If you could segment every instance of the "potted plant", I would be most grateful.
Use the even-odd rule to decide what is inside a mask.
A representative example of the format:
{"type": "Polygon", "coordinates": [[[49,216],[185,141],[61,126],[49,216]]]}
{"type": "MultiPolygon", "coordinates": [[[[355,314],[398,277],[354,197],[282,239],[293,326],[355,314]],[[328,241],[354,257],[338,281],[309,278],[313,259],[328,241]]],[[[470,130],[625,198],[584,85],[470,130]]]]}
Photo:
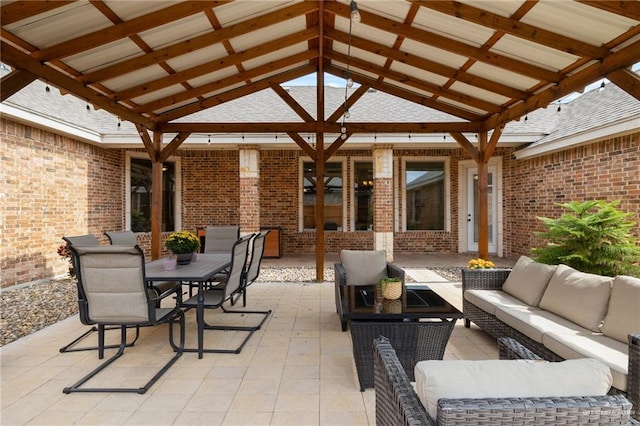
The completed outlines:
{"type": "Polygon", "coordinates": [[[391,300],[395,300],[400,298],[402,294],[403,285],[402,280],[398,277],[383,277],[380,282],[381,292],[384,299],[391,300]]]}
{"type": "Polygon", "coordinates": [[[200,247],[200,242],[198,237],[192,232],[183,230],[175,232],[169,235],[165,241],[165,247],[170,251],[176,255],[177,263],[182,265],[190,263],[193,255],[200,247]]]}

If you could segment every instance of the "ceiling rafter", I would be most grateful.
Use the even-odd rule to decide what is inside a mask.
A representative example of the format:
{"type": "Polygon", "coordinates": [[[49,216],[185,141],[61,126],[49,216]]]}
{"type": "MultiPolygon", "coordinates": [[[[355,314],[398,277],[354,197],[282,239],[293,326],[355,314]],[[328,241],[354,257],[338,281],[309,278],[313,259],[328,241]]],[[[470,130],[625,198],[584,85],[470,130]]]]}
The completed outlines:
{"type": "Polygon", "coordinates": [[[421,7],[428,8],[452,16],[472,22],[539,44],[579,56],[583,56],[599,58],[603,57],[608,53],[608,49],[582,42],[555,32],[550,31],[521,22],[516,19],[511,19],[455,1],[453,2],[431,1],[426,2],[422,1],[411,0],[415,3],[419,3],[421,7]]]}
{"type": "Polygon", "coordinates": [[[94,49],[125,37],[129,37],[153,28],[206,10],[227,3],[227,1],[191,1],[170,6],[135,18],[129,21],[121,21],[110,27],[98,30],[92,33],[82,35],[70,40],[33,52],[32,57],[45,61],[67,57],[82,52],[88,45],[94,49]]]}
{"type": "MultiPolygon", "coordinates": [[[[495,92],[504,96],[520,99],[524,99],[528,96],[527,92],[515,89],[511,87],[477,76],[441,64],[429,59],[420,57],[378,44],[369,40],[358,37],[352,36],[351,40],[352,46],[393,60],[402,63],[449,78],[455,78],[461,82],[487,90],[495,92]]],[[[331,30],[326,33],[327,37],[344,43],[348,43],[348,35],[335,30],[331,30]]]]}
{"type": "Polygon", "coordinates": [[[74,3],[74,1],[33,1],[17,1],[3,5],[0,14],[3,27],[39,14],[57,9],[58,8],[74,3]]]}
{"type": "Polygon", "coordinates": [[[172,75],[153,80],[141,85],[130,87],[114,94],[114,99],[131,99],[189,80],[233,66],[259,57],[266,54],[318,37],[318,32],[316,28],[306,29],[297,33],[273,40],[252,48],[199,65],[195,67],[183,70],[172,75]]]}
{"type": "MultiPolygon", "coordinates": [[[[509,70],[516,73],[550,82],[557,82],[562,78],[561,74],[541,67],[492,52],[484,52],[471,45],[448,38],[439,34],[399,23],[383,17],[361,11],[362,21],[373,27],[402,35],[406,38],[414,40],[463,56],[471,58],[509,70]]],[[[347,18],[350,12],[348,6],[337,3],[329,3],[325,8],[347,18]]]]}
{"type": "Polygon", "coordinates": [[[296,16],[304,15],[316,9],[316,2],[303,2],[232,25],[223,29],[192,38],[154,51],[150,53],[135,57],[84,75],[81,80],[87,84],[112,78],[128,73],[132,69],[139,69],[154,65],[160,62],[173,58],[222,42],[231,38],[247,34],[255,29],[274,25],[296,16]]]}
{"type": "Polygon", "coordinates": [[[634,19],[640,22],[640,2],[636,1],[613,1],[591,0],[578,0],[580,3],[622,16],[634,19]]]}

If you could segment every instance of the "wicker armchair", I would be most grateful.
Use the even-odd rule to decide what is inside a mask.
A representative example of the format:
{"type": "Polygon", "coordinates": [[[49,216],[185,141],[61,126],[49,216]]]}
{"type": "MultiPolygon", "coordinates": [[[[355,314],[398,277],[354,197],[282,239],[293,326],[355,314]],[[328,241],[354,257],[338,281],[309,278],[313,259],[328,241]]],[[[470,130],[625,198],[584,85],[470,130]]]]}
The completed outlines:
{"type": "MultiPolygon", "coordinates": [[[[438,400],[438,412],[436,420],[430,418],[420,401],[393,348],[385,337],[379,337],[374,342],[374,367],[376,406],[376,425],[381,426],[412,425],[506,425],[569,424],[609,424],[626,425],[639,424],[631,418],[631,403],[621,395],[532,398],[442,399],[438,400]]],[[[519,352],[519,348],[503,349],[503,345],[518,345],[511,339],[500,339],[499,343],[501,354],[512,350],[525,356],[528,352],[519,352]]]]}
{"type": "Polygon", "coordinates": [[[342,332],[347,330],[347,319],[344,312],[351,310],[355,305],[356,291],[356,287],[361,288],[368,287],[373,294],[375,285],[379,284],[380,277],[395,277],[400,278],[403,283],[405,282],[405,273],[403,269],[391,263],[385,262],[386,253],[381,250],[377,251],[355,250],[343,250],[341,253],[341,263],[334,263],[335,275],[335,294],[336,310],[340,318],[342,332]],[[352,263],[360,262],[359,264],[353,265],[363,271],[368,271],[364,274],[374,278],[373,280],[367,281],[365,285],[358,282],[350,281],[348,277],[345,257],[352,263]]]}

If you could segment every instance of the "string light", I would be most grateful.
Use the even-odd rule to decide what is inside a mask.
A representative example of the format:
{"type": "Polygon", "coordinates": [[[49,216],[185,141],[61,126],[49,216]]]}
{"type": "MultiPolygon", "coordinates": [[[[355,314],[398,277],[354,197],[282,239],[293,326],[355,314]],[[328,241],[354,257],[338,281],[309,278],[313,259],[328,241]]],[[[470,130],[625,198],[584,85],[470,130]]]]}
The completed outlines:
{"type": "Polygon", "coordinates": [[[346,130],[345,123],[346,119],[350,118],[350,113],[347,105],[348,95],[348,89],[353,87],[354,83],[350,73],[351,40],[352,34],[352,24],[361,22],[361,18],[357,4],[354,0],[351,0],[350,7],[351,15],[350,13],[349,30],[349,34],[347,52],[347,59],[345,75],[345,85],[344,106],[344,110],[342,118],[341,139],[346,141],[346,130]]]}
{"type": "Polygon", "coordinates": [[[51,91],[51,90],[48,84],[48,81],[46,81],[45,84],[45,91],[48,95],[51,91]]]}
{"type": "Polygon", "coordinates": [[[207,144],[210,145],[211,143],[211,136],[209,133],[208,138],[207,144]]]}
{"type": "Polygon", "coordinates": [[[526,123],[528,119],[528,115],[525,115],[524,120],[526,123]]]}
{"type": "Polygon", "coordinates": [[[559,101],[558,103],[557,112],[561,112],[562,108],[561,107],[561,102],[559,101]]]}
{"type": "Polygon", "coordinates": [[[352,0],[350,3],[350,10],[351,22],[356,24],[361,22],[361,15],[360,15],[356,1],[352,0]]]}
{"type": "Polygon", "coordinates": [[[119,116],[118,119],[117,125],[118,131],[121,127],[121,119],[119,116]]]}
{"type": "Polygon", "coordinates": [[[90,106],[88,102],[86,105],[86,108],[87,112],[91,112],[90,106]]]}
{"type": "Polygon", "coordinates": [[[600,86],[598,90],[601,92],[603,89],[604,91],[605,86],[605,82],[604,79],[603,79],[600,86]]]}

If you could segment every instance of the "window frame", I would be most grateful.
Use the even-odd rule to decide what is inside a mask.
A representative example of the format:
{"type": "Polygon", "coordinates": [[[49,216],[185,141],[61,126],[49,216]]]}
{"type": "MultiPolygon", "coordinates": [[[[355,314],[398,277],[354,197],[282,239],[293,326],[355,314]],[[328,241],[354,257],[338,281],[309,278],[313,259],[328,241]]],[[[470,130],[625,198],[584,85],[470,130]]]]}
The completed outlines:
{"type": "Polygon", "coordinates": [[[436,156],[410,156],[401,158],[399,177],[400,181],[399,200],[400,204],[399,209],[401,213],[401,232],[451,232],[451,180],[450,165],[451,161],[450,157],[436,156]],[[444,163],[444,224],[444,228],[440,230],[407,230],[407,210],[406,206],[407,198],[406,188],[407,184],[406,179],[407,163],[412,163],[415,162],[440,162],[444,163]]]}
{"type": "MultiPolygon", "coordinates": [[[[143,152],[126,152],[125,161],[125,230],[131,230],[131,159],[133,158],[151,161],[148,155],[143,152]]],[[[171,156],[164,162],[174,163],[176,189],[174,195],[174,205],[176,206],[176,210],[174,213],[174,229],[177,230],[181,229],[182,217],[182,199],[181,164],[180,157],[175,156],[171,156]]],[[[151,232],[141,232],[141,234],[148,234],[151,232]]]]}
{"type": "MultiPolygon", "coordinates": [[[[351,202],[349,205],[349,214],[350,218],[349,225],[349,231],[356,232],[372,232],[373,229],[369,230],[356,230],[356,216],[355,207],[356,203],[355,176],[356,172],[355,165],[357,163],[371,163],[373,170],[374,164],[374,160],[373,156],[358,156],[356,157],[351,157],[350,162],[349,185],[350,191],[349,195],[351,202]]],[[[372,177],[374,184],[372,188],[372,198],[375,193],[375,171],[373,171],[373,175],[372,177]]]]}
{"type": "MultiPolygon", "coordinates": [[[[315,163],[314,160],[309,157],[299,157],[299,165],[298,169],[299,173],[298,192],[299,196],[298,215],[298,228],[299,232],[315,232],[317,228],[311,229],[304,229],[304,162],[315,163]]],[[[340,163],[342,167],[341,173],[342,185],[342,228],[332,232],[346,232],[348,227],[346,226],[347,222],[347,192],[344,186],[348,183],[347,166],[346,168],[347,159],[343,157],[334,157],[324,163],[340,163]]]]}

